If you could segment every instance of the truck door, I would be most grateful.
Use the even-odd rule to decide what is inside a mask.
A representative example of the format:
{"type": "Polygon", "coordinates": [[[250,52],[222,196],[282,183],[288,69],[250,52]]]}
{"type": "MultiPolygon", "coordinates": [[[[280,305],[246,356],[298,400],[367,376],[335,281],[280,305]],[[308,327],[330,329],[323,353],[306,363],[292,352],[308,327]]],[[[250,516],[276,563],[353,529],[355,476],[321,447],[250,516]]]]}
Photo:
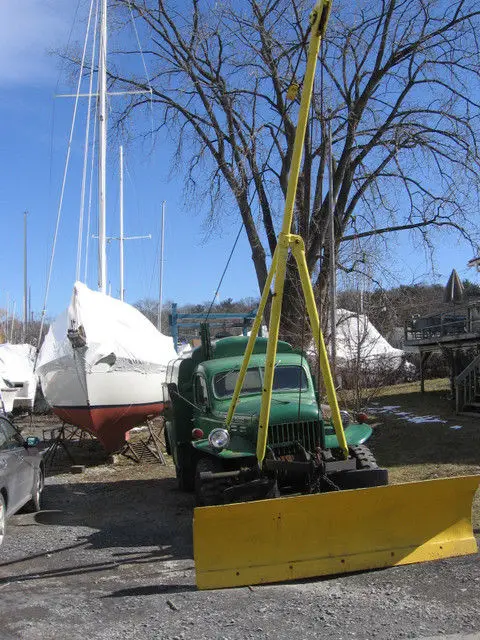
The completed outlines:
{"type": "Polygon", "coordinates": [[[218,427],[218,420],[213,420],[211,413],[211,405],[209,400],[207,383],[204,376],[200,373],[196,373],[194,377],[194,401],[196,409],[194,411],[193,422],[195,428],[200,428],[207,438],[209,432],[215,427],[218,427]]]}

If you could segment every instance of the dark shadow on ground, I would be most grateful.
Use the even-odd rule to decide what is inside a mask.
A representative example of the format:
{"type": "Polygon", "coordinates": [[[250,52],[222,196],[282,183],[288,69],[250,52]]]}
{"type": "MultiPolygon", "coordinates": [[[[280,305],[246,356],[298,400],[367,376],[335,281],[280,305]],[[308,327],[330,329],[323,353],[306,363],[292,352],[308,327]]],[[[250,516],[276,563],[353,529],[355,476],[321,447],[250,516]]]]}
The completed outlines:
{"type": "Polygon", "coordinates": [[[45,492],[44,510],[32,516],[20,516],[44,527],[89,527],[95,531],[85,535],[83,531],[79,531],[76,542],[71,545],[60,545],[55,549],[48,551],[48,569],[44,565],[45,550],[40,550],[20,559],[0,563],[3,575],[0,583],[82,574],[117,568],[121,565],[147,563],[192,558],[192,524],[193,496],[177,490],[175,478],[145,480],[124,480],[113,482],[90,482],[47,485],[45,492]],[[23,573],[23,563],[31,561],[34,568],[27,573],[23,573]],[[88,554],[89,550],[106,550],[105,557],[88,554]],[[61,554],[61,566],[55,567],[51,566],[61,554]],[[68,566],[65,568],[65,552],[70,552],[68,566]],[[8,567],[10,575],[4,575],[8,567]],[[18,575],[20,564],[22,569],[18,575]]]}
{"type": "Polygon", "coordinates": [[[181,593],[197,591],[197,587],[193,585],[165,584],[167,585],[151,585],[117,590],[103,597],[106,598],[116,598],[136,596],[143,596],[181,593]]]}

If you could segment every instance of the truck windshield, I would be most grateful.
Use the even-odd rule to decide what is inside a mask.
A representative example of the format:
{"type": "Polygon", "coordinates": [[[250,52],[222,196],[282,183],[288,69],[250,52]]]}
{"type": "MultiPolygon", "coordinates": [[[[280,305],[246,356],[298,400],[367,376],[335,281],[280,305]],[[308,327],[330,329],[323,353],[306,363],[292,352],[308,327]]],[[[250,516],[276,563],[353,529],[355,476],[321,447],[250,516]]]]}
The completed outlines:
{"type": "MultiPolygon", "coordinates": [[[[278,366],[275,368],[273,384],[273,391],[304,390],[308,389],[308,380],[304,369],[299,366],[289,365],[291,366],[278,366]]],[[[213,382],[214,390],[216,397],[221,398],[232,396],[234,391],[236,382],[239,374],[239,370],[232,370],[230,371],[217,373],[214,377],[213,382]]],[[[242,389],[241,395],[261,393],[264,373],[263,368],[248,368],[242,389]]]]}

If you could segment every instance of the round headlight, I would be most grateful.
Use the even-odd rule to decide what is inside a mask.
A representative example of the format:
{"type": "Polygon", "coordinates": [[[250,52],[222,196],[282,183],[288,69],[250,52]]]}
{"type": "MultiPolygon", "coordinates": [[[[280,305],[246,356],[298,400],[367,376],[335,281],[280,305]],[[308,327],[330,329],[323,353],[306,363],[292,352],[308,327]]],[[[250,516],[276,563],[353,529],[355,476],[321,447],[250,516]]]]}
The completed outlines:
{"type": "Polygon", "coordinates": [[[351,422],[351,417],[348,411],[343,410],[339,412],[341,417],[343,427],[347,427],[351,422]]]}
{"type": "Polygon", "coordinates": [[[226,429],[218,428],[211,431],[208,437],[209,444],[217,449],[223,449],[227,447],[229,443],[230,439],[229,433],[226,429]]]}

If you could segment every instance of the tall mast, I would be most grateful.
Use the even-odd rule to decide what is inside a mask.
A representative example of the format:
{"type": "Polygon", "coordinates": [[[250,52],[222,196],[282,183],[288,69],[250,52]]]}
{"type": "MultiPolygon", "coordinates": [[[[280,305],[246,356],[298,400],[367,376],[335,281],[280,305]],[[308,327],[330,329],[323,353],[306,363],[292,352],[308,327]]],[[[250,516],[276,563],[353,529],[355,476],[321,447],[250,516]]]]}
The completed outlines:
{"type": "Polygon", "coordinates": [[[165,207],[166,203],[164,200],[162,204],[161,237],[160,263],[159,282],[159,292],[158,313],[157,326],[160,333],[162,329],[162,315],[163,293],[163,283],[164,245],[165,212],[165,207]]]}
{"type": "Polygon", "coordinates": [[[107,84],[106,71],[107,45],[107,0],[101,0],[101,11],[99,57],[98,74],[99,74],[98,85],[99,89],[98,108],[99,141],[98,148],[98,214],[99,218],[98,227],[99,244],[98,251],[98,288],[102,293],[106,293],[106,282],[107,278],[106,269],[106,157],[107,147],[106,143],[107,135],[106,82],[107,84]]]}
{"type": "Polygon", "coordinates": [[[28,322],[28,284],[27,261],[27,217],[28,213],[26,210],[24,213],[24,301],[24,315],[22,337],[22,341],[25,342],[28,322]]]}
{"type": "Polygon", "coordinates": [[[120,300],[124,301],[124,201],[123,178],[123,146],[120,146],[120,192],[119,196],[120,204],[120,235],[119,239],[120,247],[120,300]]]}
{"type": "Polygon", "coordinates": [[[16,302],[17,301],[13,300],[13,306],[11,323],[10,330],[10,336],[8,341],[11,343],[13,342],[14,331],[15,327],[15,320],[16,302]]]}

